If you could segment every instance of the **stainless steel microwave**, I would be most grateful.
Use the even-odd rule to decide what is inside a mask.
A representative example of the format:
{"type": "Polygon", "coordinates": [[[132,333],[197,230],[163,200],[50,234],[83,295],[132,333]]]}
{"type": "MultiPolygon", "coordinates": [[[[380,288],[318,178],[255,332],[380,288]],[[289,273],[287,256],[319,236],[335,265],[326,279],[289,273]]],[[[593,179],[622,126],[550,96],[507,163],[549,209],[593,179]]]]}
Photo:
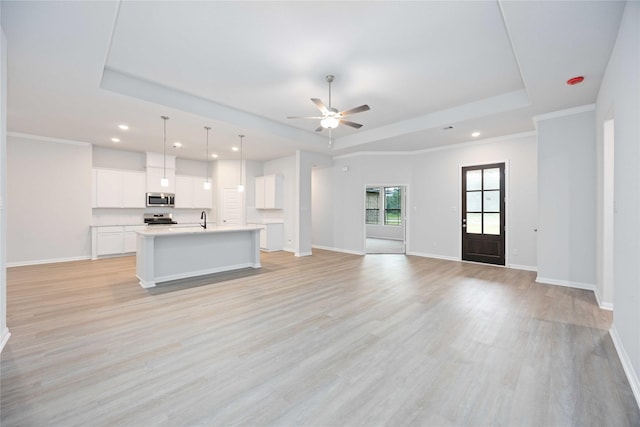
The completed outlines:
{"type": "Polygon", "coordinates": [[[171,193],[147,193],[146,198],[146,206],[151,207],[174,207],[175,201],[175,194],[171,193]]]}

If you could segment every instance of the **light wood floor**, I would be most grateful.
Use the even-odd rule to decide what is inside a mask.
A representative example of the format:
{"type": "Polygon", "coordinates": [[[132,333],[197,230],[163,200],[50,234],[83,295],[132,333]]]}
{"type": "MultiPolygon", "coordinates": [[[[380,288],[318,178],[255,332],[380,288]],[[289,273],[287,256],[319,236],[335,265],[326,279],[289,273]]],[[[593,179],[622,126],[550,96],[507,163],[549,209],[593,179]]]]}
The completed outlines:
{"type": "Polygon", "coordinates": [[[222,425],[281,426],[377,426],[639,426],[640,415],[609,335],[611,314],[597,308],[592,292],[534,284],[534,273],[494,267],[398,255],[358,256],[315,250],[313,256],[300,258],[284,252],[262,253],[263,268],[145,290],[136,283],[134,257],[8,269],[8,322],[12,336],[1,356],[1,426],[218,426],[222,425]]]}

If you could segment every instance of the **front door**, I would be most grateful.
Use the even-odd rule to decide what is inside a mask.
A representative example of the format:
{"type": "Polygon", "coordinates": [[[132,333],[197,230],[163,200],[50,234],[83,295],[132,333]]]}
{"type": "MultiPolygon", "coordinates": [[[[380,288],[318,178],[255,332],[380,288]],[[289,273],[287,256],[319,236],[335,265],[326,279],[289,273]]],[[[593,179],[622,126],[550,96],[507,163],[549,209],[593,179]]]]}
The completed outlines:
{"type": "Polygon", "coordinates": [[[462,167],[462,259],[464,260],[501,265],[505,265],[505,163],[492,164],[467,167],[462,167]]]}

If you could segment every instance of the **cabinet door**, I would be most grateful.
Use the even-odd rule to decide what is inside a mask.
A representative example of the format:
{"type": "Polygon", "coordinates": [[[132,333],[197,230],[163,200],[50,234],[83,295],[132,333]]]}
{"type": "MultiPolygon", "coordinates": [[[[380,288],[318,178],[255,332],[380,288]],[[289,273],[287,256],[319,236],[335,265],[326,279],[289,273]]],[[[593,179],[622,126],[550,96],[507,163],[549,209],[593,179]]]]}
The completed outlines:
{"type": "Polygon", "coordinates": [[[260,176],[255,178],[255,209],[265,209],[265,176],[260,176]]]}
{"type": "Polygon", "coordinates": [[[194,178],[190,176],[185,176],[178,175],[176,178],[176,191],[175,208],[194,208],[194,178]]]}
{"type": "MultiPolygon", "coordinates": [[[[260,177],[263,181],[262,190],[262,206],[255,205],[257,209],[282,209],[283,201],[282,192],[283,194],[282,185],[282,176],[280,175],[273,174],[260,177]]],[[[256,183],[256,194],[258,194],[258,183],[256,183]]]]}
{"type": "Polygon", "coordinates": [[[101,227],[97,233],[97,243],[96,247],[98,256],[103,255],[121,254],[123,251],[123,246],[124,242],[123,237],[123,231],[122,227],[113,226],[115,227],[101,227]]]}
{"type": "Polygon", "coordinates": [[[266,243],[264,247],[269,251],[273,251],[282,250],[284,245],[284,225],[280,223],[275,223],[271,224],[267,224],[265,229],[266,233],[266,243]]]}
{"type": "Polygon", "coordinates": [[[142,208],[146,207],[146,175],[142,172],[123,172],[123,196],[122,207],[129,208],[142,208]]]}
{"type": "Polygon", "coordinates": [[[109,207],[118,208],[122,207],[123,193],[123,179],[121,171],[96,169],[96,207],[109,207]]]}
{"type": "Polygon", "coordinates": [[[132,252],[136,252],[137,248],[137,235],[136,231],[144,230],[147,226],[124,226],[124,248],[123,252],[127,253],[132,252]]]}

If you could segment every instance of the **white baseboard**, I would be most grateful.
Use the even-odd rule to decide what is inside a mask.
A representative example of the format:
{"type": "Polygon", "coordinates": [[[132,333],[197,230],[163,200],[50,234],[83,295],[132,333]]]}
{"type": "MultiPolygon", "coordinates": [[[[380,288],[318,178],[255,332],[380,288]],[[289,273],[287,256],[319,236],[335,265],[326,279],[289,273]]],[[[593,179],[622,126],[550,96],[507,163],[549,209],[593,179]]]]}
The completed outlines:
{"type": "Polygon", "coordinates": [[[312,245],[312,248],[337,252],[345,253],[355,255],[365,255],[365,253],[360,251],[354,251],[345,249],[330,247],[318,245],[312,245]]]}
{"type": "Polygon", "coordinates": [[[14,262],[7,262],[6,267],[15,267],[37,265],[55,263],[67,262],[85,260],[89,260],[91,259],[89,255],[85,256],[64,258],[50,259],[28,261],[14,262]]]}
{"type": "Polygon", "coordinates": [[[295,256],[298,257],[311,256],[312,254],[312,252],[310,251],[308,252],[295,253],[295,256]]]}
{"type": "Polygon", "coordinates": [[[535,282],[544,284],[569,287],[586,290],[595,291],[596,287],[594,284],[590,284],[578,282],[569,281],[554,279],[537,276],[535,282]]]}
{"type": "Polygon", "coordinates": [[[445,256],[437,254],[421,253],[422,252],[407,251],[406,254],[416,256],[430,258],[445,260],[454,261],[461,261],[459,257],[455,257],[445,256]]]}
{"type": "Polygon", "coordinates": [[[611,311],[613,311],[613,304],[608,302],[602,302],[599,294],[597,290],[597,286],[594,284],[587,284],[585,283],[568,281],[546,278],[538,276],[535,281],[538,283],[552,285],[561,286],[592,291],[595,295],[596,301],[600,309],[611,311]]]}
{"type": "Polygon", "coordinates": [[[595,297],[599,307],[604,310],[613,311],[613,303],[607,302],[603,302],[599,294],[597,287],[595,287],[594,291],[595,297]]]}
{"type": "Polygon", "coordinates": [[[510,264],[509,263],[508,268],[522,270],[528,271],[537,272],[537,267],[535,266],[531,266],[514,264],[510,264]]]}
{"type": "Polygon", "coordinates": [[[11,335],[11,334],[8,329],[8,328],[5,327],[0,336],[0,354],[8,341],[11,335]]]}
{"type": "Polygon", "coordinates": [[[629,357],[623,345],[614,323],[609,331],[612,340],[624,370],[626,376],[630,385],[637,404],[640,406],[640,382],[629,357]]]}

